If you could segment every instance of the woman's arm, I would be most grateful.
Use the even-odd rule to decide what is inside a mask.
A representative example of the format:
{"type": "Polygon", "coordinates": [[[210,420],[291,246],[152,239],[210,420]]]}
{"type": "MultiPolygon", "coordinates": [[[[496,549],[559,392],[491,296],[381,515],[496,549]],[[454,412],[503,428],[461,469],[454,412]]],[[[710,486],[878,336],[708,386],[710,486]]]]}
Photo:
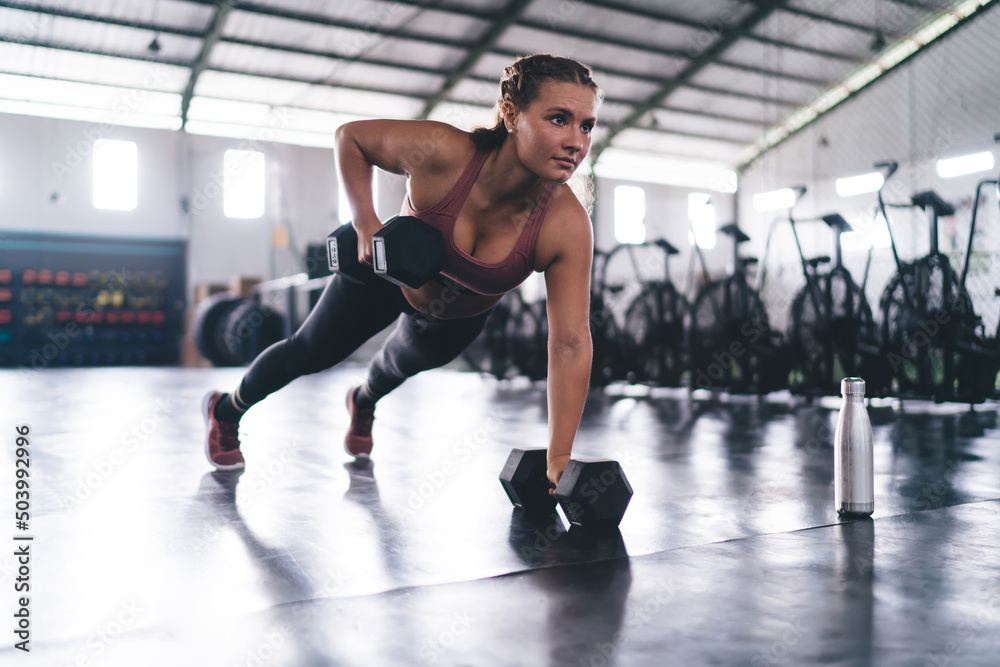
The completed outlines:
{"type": "Polygon", "coordinates": [[[394,174],[411,176],[416,172],[433,177],[436,172],[443,171],[453,162],[456,148],[467,142],[465,133],[448,124],[431,121],[364,120],[346,123],[338,128],[335,135],[335,155],[341,182],[351,209],[352,219],[359,241],[359,260],[367,265],[372,263],[372,236],[382,227],[375,211],[372,192],[373,166],[394,174]]]}
{"type": "Polygon", "coordinates": [[[547,387],[549,415],[548,476],[553,483],[557,483],[568,463],[588,392],[592,359],[592,346],[589,321],[591,264],[593,255],[593,241],[590,221],[583,209],[574,201],[569,213],[561,218],[553,230],[557,234],[545,236],[555,239],[555,256],[545,269],[547,317],[549,326],[547,387]]]}

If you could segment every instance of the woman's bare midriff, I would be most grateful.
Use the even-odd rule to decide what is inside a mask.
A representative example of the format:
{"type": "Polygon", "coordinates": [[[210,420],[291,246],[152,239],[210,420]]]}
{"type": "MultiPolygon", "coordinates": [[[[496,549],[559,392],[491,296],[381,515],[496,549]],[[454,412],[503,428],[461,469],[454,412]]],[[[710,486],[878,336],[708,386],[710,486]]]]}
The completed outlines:
{"type": "Polygon", "coordinates": [[[463,293],[437,280],[432,280],[418,289],[401,288],[404,296],[411,306],[421,312],[441,320],[469,317],[483,313],[500,301],[503,295],[491,296],[463,293]]]}

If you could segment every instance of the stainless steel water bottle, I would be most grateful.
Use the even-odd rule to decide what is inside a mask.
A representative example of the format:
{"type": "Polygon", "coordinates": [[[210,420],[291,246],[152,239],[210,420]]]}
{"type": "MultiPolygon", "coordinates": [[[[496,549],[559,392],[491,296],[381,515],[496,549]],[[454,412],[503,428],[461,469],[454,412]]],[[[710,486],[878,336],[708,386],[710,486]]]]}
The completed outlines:
{"type": "Polygon", "coordinates": [[[847,377],[840,382],[843,401],[836,428],[834,445],[835,457],[835,503],[838,513],[844,515],[871,515],[874,509],[873,438],[870,420],[864,403],[865,381],[857,377],[847,377]]]}

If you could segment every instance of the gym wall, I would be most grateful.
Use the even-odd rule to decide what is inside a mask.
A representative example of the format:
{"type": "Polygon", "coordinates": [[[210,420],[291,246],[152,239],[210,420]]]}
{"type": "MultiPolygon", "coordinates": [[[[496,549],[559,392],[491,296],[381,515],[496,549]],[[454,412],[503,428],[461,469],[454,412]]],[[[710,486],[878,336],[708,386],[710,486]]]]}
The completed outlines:
{"type": "MultiPolygon", "coordinates": [[[[741,227],[753,238],[746,254],[760,254],[770,221],[786,213],[758,213],[752,205],[753,194],[804,184],[810,189],[795,210],[796,218],[838,212],[847,217],[871,212],[876,204],[875,193],[842,198],[835,191],[835,179],[871,172],[876,161],[893,159],[901,165],[887,188],[887,200],[904,201],[913,193],[932,189],[957,208],[955,217],[940,221],[939,237],[940,251],[950,254],[955,271],[960,271],[965,255],[972,201],[977,181],[995,178],[1000,166],[989,172],[944,179],[936,174],[937,159],[991,150],[1000,165],[1000,145],[993,144],[994,133],[1000,132],[1000,60],[996,56],[997,36],[1000,32],[1000,6],[940,41],[758,160],[740,179],[739,206],[741,227]]],[[[1000,249],[1000,229],[995,191],[990,191],[981,206],[968,285],[976,310],[991,333],[996,325],[1000,306],[993,290],[1000,285],[1000,268],[995,260],[1000,249]]],[[[775,326],[782,328],[787,318],[788,294],[794,294],[804,282],[787,222],[777,229],[769,255],[766,300],[775,326]]],[[[922,211],[890,210],[896,242],[903,262],[927,254],[929,246],[929,225],[922,211]]],[[[875,248],[866,293],[875,311],[884,287],[896,269],[890,247],[875,248]]],[[[832,254],[832,236],[821,222],[802,238],[806,256],[832,254]]],[[[860,284],[868,251],[844,252],[845,263],[860,284]]]]}

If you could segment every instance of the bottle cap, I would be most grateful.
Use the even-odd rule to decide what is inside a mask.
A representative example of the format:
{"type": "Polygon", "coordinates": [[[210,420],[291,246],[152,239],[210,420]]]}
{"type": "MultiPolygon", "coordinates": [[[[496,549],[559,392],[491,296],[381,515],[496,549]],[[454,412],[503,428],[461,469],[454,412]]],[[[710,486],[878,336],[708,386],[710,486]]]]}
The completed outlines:
{"type": "Polygon", "coordinates": [[[847,377],[842,380],[841,385],[841,392],[843,396],[865,396],[865,382],[862,378],[856,377],[847,377]]]}

